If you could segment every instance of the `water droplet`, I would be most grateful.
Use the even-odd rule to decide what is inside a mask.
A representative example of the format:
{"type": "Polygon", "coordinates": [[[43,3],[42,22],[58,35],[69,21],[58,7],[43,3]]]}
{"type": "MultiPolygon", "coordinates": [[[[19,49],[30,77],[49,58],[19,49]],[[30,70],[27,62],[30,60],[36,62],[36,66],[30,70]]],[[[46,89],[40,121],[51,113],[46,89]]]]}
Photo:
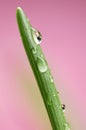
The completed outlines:
{"type": "Polygon", "coordinates": [[[66,107],[65,104],[62,104],[61,107],[64,113],[66,107]]]}
{"type": "Polygon", "coordinates": [[[36,47],[34,48],[32,48],[32,53],[35,54],[37,53],[37,51],[36,47]]]}
{"type": "Polygon", "coordinates": [[[48,68],[47,67],[46,63],[44,59],[40,57],[37,57],[37,64],[39,71],[43,73],[47,71],[48,68]]]}
{"type": "Polygon", "coordinates": [[[64,123],[64,126],[65,130],[70,130],[70,126],[69,123],[64,123]]]}
{"type": "Polygon", "coordinates": [[[33,28],[32,29],[32,34],[34,41],[38,44],[40,44],[42,40],[42,36],[40,32],[37,30],[33,28]]]}
{"type": "Polygon", "coordinates": [[[43,54],[41,54],[41,57],[44,58],[43,54]]]}
{"type": "Polygon", "coordinates": [[[37,44],[40,44],[42,39],[42,36],[40,32],[39,31],[35,31],[35,36],[36,34],[37,40],[40,42],[37,44]]]}
{"type": "Polygon", "coordinates": [[[50,74],[49,77],[50,80],[52,84],[53,82],[53,78],[50,74]]]}

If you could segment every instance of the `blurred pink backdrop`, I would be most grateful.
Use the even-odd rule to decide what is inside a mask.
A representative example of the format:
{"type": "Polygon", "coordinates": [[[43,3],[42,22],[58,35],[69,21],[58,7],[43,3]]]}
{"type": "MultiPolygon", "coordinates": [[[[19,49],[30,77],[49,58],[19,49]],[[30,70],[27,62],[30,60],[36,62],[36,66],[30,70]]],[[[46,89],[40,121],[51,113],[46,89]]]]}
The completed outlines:
{"type": "Polygon", "coordinates": [[[45,54],[50,67],[52,71],[57,88],[59,90],[62,103],[66,104],[66,110],[65,114],[68,121],[71,125],[71,130],[77,130],[86,129],[86,0],[61,0],[63,1],[55,0],[35,0],[37,1],[31,0],[1,0],[0,3],[0,130],[50,130],[52,129],[39,91],[38,87],[35,80],[30,66],[25,53],[21,40],[17,25],[16,18],[16,9],[19,5],[23,8],[30,20],[33,26],[40,30],[43,36],[43,41],[41,45],[45,54]]]}

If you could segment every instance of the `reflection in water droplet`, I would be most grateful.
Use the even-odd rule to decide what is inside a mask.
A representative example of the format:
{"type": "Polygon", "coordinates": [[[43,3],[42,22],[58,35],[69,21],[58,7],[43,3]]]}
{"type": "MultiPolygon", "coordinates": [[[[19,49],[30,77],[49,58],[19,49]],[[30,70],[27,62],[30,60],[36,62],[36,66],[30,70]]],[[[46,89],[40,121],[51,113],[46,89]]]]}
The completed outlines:
{"type": "Polygon", "coordinates": [[[65,104],[62,104],[61,107],[64,113],[66,107],[65,104]]]}
{"type": "Polygon", "coordinates": [[[64,123],[64,126],[65,130],[70,130],[70,126],[69,123],[64,123]]]}
{"type": "Polygon", "coordinates": [[[49,77],[50,80],[52,84],[53,82],[53,78],[50,74],[49,77]]]}
{"type": "Polygon", "coordinates": [[[48,68],[47,67],[46,63],[44,59],[40,57],[37,57],[37,64],[39,71],[43,73],[47,71],[48,68]]]}

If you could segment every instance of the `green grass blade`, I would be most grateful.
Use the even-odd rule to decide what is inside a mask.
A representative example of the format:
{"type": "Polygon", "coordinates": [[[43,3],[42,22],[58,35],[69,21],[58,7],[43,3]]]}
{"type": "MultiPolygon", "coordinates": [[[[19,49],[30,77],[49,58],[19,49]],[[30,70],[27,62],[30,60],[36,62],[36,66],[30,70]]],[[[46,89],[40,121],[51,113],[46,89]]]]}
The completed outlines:
{"type": "Polygon", "coordinates": [[[42,96],[44,102],[46,107],[46,109],[48,113],[49,117],[53,130],[70,130],[69,124],[67,123],[63,112],[62,107],[57,91],[55,87],[55,85],[53,81],[53,77],[52,76],[46,60],[41,48],[39,44],[40,40],[41,40],[41,36],[39,32],[38,32],[31,26],[30,22],[23,11],[19,6],[16,13],[18,25],[22,39],[25,50],[28,58],[36,79],[42,96]]]}

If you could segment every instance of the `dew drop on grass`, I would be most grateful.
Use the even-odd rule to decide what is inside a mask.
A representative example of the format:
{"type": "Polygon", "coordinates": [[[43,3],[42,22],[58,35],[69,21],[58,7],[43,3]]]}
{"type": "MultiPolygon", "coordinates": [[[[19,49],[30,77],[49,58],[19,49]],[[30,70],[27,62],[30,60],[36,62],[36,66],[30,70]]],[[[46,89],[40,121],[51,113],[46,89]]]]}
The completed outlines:
{"type": "Polygon", "coordinates": [[[46,63],[44,59],[38,56],[37,59],[37,66],[40,72],[42,73],[46,72],[48,68],[47,67],[46,63]]]}
{"type": "Polygon", "coordinates": [[[44,58],[43,54],[41,54],[41,57],[44,58]]]}
{"type": "Polygon", "coordinates": [[[53,78],[50,74],[49,76],[50,82],[53,83],[53,78]]]}
{"type": "Polygon", "coordinates": [[[32,29],[32,35],[34,40],[36,44],[40,44],[42,41],[42,37],[41,33],[37,30],[33,28],[32,29]]]}
{"type": "Polygon", "coordinates": [[[38,31],[36,31],[35,34],[38,41],[37,44],[40,44],[42,40],[42,36],[40,32],[38,31]]]}
{"type": "Polygon", "coordinates": [[[32,48],[32,53],[35,54],[37,53],[37,49],[36,48],[32,48]]]}
{"type": "Polygon", "coordinates": [[[64,123],[64,129],[66,130],[70,130],[70,127],[69,123],[64,123]]]}

